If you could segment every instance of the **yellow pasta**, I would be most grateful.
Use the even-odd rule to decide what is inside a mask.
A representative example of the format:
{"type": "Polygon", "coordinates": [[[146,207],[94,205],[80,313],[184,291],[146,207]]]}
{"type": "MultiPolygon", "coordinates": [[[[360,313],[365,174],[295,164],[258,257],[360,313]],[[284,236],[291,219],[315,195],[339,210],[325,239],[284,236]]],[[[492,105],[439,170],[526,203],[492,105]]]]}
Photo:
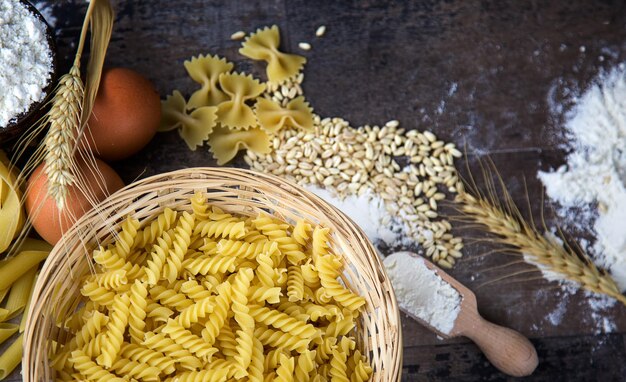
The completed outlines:
{"type": "Polygon", "coordinates": [[[4,308],[9,311],[7,313],[3,320],[9,320],[21,313],[26,305],[29,297],[32,286],[34,282],[38,267],[34,266],[19,278],[12,286],[6,303],[4,308]]]}
{"type": "Polygon", "coordinates": [[[205,55],[200,55],[184,62],[184,66],[191,78],[196,82],[201,84],[201,88],[192,94],[187,105],[191,109],[206,106],[215,106],[227,100],[228,96],[218,87],[219,74],[228,73],[233,70],[233,64],[217,56],[205,55]]]}
{"type": "Polygon", "coordinates": [[[0,204],[0,253],[4,252],[10,246],[13,239],[18,235],[22,228],[24,223],[24,212],[20,201],[22,197],[21,192],[17,186],[15,174],[10,170],[12,167],[4,152],[0,149],[0,199],[3,201],[0,204]]]}
{"type": "Polygon", "coordinates": [[[228,162],[234,158],[239,150],[246,148],[256,153],[267,154],[271,152],[271,148],[270,137],[266,132],[259,128],[251,128],[248,130],[230,130],[227,128],[217,126],[207,140],[210,147],[210,151],[217,160],[217,165],[222,165],[228,162]]]}
{"type": "Polygon", "coordinates": [[[0,344],[2,344],[3,343],[15,333],[16,333],[18,329],[18,325],[13,324],[9,323],[0,323],[0,344]]]}
{"type": "Polygon", "coordinates": [[[8,376],[17,366],[21,361],[22,355],[23,339],[23,335],[20,335],[0,356],[0,380],[2,380],[8,376]]]}
{"type": "Polygon", "coordinates": [[[279,104],[272,100],[260,97],[257,101],[255,110],[260,126],[267,131],[271,133],[275,133],[284,127],[298,128],[310,132],[314,130],[313,119],[313,113],[312,109],[302,96],[300,96],[288,102],[284,108],[279,104]]]}
{"type": "Polygon", "coordinates": [[[232,129],[247,129],[256,126],[257,121],[254,113],[251,107],[246,104],[246,102],[254,99],[260,95],[265,90],[265,86],[251,76],[238,73],[224,73],[219,76],[219,83],[224,92],[229,96],[229,100],[221,103],[217,107],[217,120],[221,126],[232,129]]]}
{"type": "MultiPolygon", "coordinates": [[[[131,218],[125,220],[115,242],[93,250],[96,273],[84,278],[81,291],[85,301],[63,324],[74,336],[56,349],[51,358],[58,380],[104,380],[117,378],[148,381],[243,380],[307,381],[312,380],[365,381],[373,374],[366,358],[357,350],[354,337],[359,310],[366,300],[347,289],[340,279],[342,264],[341,257],[332,252],[329,229],[313,226],[302,219],[293,226],[267,214],[243,218],[209,205],[202,193],[198,192],[192,197],[190,209],[180,212],[165,210],[151,221],[140,223],[131,218]]],[[[20,295],[27,295],[31,289],[25,287],[20,295]]]]}
{"type": "Polygon", "coordinates": [[[9,259],[0,266],[0,290],[6,289],[12,285],[19,278],[42,261],[48,256],[49,251],[35,250],[25,250],[18,253],[16,256],[9,259]]]}
{"type": "Polygon", "coordinates": [[[279,28],[275,25],[270,28],[259,29],[248,37],[243,43],[239,52],[245,56],[255,60],[263,60],[268,63],[267,70],[267,74],[269,81],[279,83],[297,74],[306,62],[306,58],[297,55],[284,53],[279,51],[280,39],[279,28]]]}
{"type": "Polygon", "coordinates": [[[209,137],[217,122],[217,107],[209,106],[198,107],[190,113],[187,112],[187,106],[184,98],[179,91],[174,91],[172,95],[166,97],[162,104],[162,116],[160,125],[158,131],[164,132],[178,129],[179,134],[187,144],[190,150],[195,150],[197,146],[201,146],[209,137]]]}

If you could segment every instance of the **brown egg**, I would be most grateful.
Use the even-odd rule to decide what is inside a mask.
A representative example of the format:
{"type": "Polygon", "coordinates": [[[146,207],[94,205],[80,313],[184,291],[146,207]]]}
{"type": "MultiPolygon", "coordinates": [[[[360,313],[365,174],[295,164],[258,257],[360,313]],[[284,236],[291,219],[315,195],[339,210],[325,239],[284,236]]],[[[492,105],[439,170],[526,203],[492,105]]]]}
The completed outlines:
{"type": "Polygon", "coordinates": [[[87,140],[95,155],[109,161],[124,159],[136,153],[148,144],[155,134],[161,118],[161,105],[159,95],[151,82],[133,70],[122,68],[109,68],[103,72],[97,96],[94,105],[92,114],[88,122],[89,130],[86,134],[87,140]]]}
{"type": "MultiPolygon", "coordinates": [[[[44,163],[35,169],[28,182],[27,187],[25,206],[33,226],[39,235],[50,244],[56,244],[64,233],[81,217],[92,208],[87,197],[73,184],[69,189],[65,207],[60,212],[55,200],[47,195],[48,178],[43,169],[44,163]]],[[[79,168],[84,177],[90,193],[96,201],[100,202],[108,196],[123,187],[124,183],[116,172],[109,165],[96,158],[96,165],[102,176],[94,175],[93,170],[83,160],[78,163],[79,168]]]]}

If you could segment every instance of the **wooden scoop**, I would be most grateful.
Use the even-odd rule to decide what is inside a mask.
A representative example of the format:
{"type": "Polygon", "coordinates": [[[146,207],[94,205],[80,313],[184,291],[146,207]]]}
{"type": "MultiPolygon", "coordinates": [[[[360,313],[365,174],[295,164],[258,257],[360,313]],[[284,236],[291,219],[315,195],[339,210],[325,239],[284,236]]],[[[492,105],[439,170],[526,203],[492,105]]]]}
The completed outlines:
{"type": "Polygon", "coordinates": [[[406,252],[401,252],[396,255],[410,256],[422,260],[426,267],[436,272],[439,277],[458,291],[462,298],[460,310],[452,329],[448,334],[440,332],[426,322],[401,307],[401,310],[443,338],[464,336],[472,340],[482,351],[488,360],[497,368],[505,374],[518,377],[530,375],[536,368],[538,364],[538,358],[535,348],[529,340],[517,331],[494,324],[481,317],[477,309],[476,297],[473,292],[430,262],[417,254],[406,252]]]}

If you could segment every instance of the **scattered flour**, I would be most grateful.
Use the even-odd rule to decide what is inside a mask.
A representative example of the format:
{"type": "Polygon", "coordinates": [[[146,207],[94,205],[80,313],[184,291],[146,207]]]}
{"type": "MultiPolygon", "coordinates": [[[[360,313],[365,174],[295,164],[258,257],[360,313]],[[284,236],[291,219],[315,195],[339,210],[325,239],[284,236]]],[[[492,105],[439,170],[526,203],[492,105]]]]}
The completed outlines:
{"type": "Polygon", "coordinates": [[[13,0],[0,0],[0,127],[5,127],[21,114],[27,111],[33,103],[43,100],[45,94],[43,90],[50,80],[52,67],[52,57],[46,36],[46,30],[45,25],[31,14],[23,3],[13,0]]]}
{"type": "Polygon", "coordinates": [[[592,220],[596,239],[591,250],[595,262],[600,266],[609,270],[622,290],[626,290],[626,85],[626,70],[622,66],[603,76],[579,99],[568,117],[566,128],[570,140],[571,152],[567,158],[567,164],[551,172],[539,172],[538,176],[545,185],[548,196],[570,211],[569,220],[580,221],[586,218],[592,220]],[[587,212],[597,209],[597,214],[587,212]]]}
{"type": "Polygon", "coordinates": [[[341,200],[330,191],[313,185],[305,185],[306,189],[312,192],[344,213],[354,221],[365,233],[372,243],[382,242],[391,247],[396,246],[409,239],[403,234],[404,230],[402,224],[393,219],[386,210],[383,199],[379,196],[366,193],[360,196],[351,195],[341,200]]]}
{"type": "Polygon", "coordinates": [[[458,291],[440,278],[434,271],[429,269],[420,258],[413,256],[407,252],[398,252],[386,257],[383,261],[395,292],[399,307],[406,312],[420,319],[444,334],[449,334],[452,330],[460,309],[462,299],[458,291]]]}

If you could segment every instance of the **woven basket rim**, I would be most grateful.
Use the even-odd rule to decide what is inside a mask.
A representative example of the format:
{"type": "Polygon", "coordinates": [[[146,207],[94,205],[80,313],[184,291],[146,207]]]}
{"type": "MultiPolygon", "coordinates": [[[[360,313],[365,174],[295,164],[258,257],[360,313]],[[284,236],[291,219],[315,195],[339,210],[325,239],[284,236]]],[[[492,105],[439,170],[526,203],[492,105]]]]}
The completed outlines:
{"type": "Polygon", "coordinates": [[[224,205],[246,208],[268,208],[274,211],[283,211],[277,216],[315,216],[313,220],[330,224],[334,236],[333,243],[340,246],[343,257],[349,262],[344,274],[355,289],[368,300],[365,311],[361,316],[361,332],[357,333],[365,340],[364,346],[370,350],[370,361],[375,371],[372,381],[400,381],[402,362],[402,340],[400,316],[394,292],[381,260],[375,249],[362,230],[345,214],[315,194],[288,180],[269,174],[239,168],[193,167],[154,175],[132,183],[108,197],[93,210],[83,216],[59,241],[44,264],[34,289],[33,300],[28,313],[29,317],[24,334],[23,378],[26,382],[44,380],[47,363],[48,338],[54,337],[55,327],[45,313],[51,314],[55,304],[48,304],[55,287],[51,285],[72,278],[73,272],[88,261],[82,248],[91,240],[106,236],[106,229],[113,230],[128,213],[145,214],[140,220],[154,216],[156,210],[163,207],[160,202],[166,200],[171,204],[180,196],[180,205],[188,205],[188,197],[182,197],[194,189],[206,187],[211,203],[216,204],[213,198],[223,198],[224,205]]]}

